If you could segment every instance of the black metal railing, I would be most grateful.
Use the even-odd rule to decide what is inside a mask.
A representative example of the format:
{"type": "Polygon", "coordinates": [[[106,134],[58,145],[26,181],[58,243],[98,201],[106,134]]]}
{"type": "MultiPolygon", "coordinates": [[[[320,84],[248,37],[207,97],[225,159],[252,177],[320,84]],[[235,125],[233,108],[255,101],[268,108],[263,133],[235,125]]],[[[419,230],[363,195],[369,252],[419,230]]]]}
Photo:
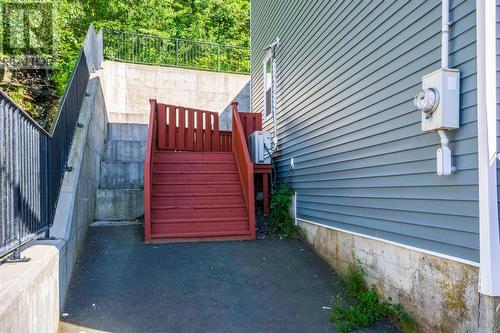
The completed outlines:
{"type": "Polygon", "coordinates": [[[67,164],[68,157],[71,146],[74,133],[77,123],[80,109],[82,104],[90,74],[88,69],[86,56],[82,49],[69,81],[65,92],[60,103],[56,120],[51,129],[51,135],[48,147],[48,169],[47,173],[48,181],[48,217],[51,224],[54,216],[64,172],[71,169],[67,164]]]}
{"type": "Polygon", "coordinates": [[[46,152],[50,136],[33,120],[10,100],[7,95],[0,91],[0,199],[1,206],[0,217],[0,256],[17,248],[37,234],[46,230],[48,226],[46,213],[47,203],[42,197],[42,192],[47,190],[46,174],[47,166],[46,152]]]}
{"type": "Polygon", "coordinates": [[[115,61],[129,62],[133,63],[150,65],[167,66],[214,71],[237,73],[250,73],[250,52],[249,48],[225,45],[207,42],[194,41],[182,39],[170,38],[108,29],[104,31],[104,58],[115,61]]]}
{"type": "Polygon", "coordinates": [[[60,103],[56,120],[53,125],[50,134],[42,128],[8,97],[4,92],[0,90],[0,240],[0,262],[13,251],[13,259],[19,259],[19,247],[49,229],[52,224],[59,194],[64,174],[68,169],[67,162],[72,140],[86,88],[90,75],[83,47],[80,54],[60,103]]]}

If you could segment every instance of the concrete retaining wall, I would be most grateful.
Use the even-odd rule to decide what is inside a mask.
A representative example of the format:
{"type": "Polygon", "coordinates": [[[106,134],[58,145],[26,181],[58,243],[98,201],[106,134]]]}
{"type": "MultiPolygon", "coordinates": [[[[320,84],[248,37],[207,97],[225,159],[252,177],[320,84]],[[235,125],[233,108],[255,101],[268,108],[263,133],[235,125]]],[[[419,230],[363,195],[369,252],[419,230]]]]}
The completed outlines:
{"type": "Polygon", "coordinates": [[[363,267],[368,284],[375,287],[379,295],[403,306],[405,310],[413,314],[424,332],[500,332],[500,299],[480,295],[478,291],[478,279],[479,267],[441,257],[382,241],[344,232],[298,219],[298,224],[308,242],[320,256],[341,274],[346,274],[349,265],[358,263],[363,267]]]}
{"type": "Polygon", "coordinates": [[[58,332],[60,310],[63,306],[66,292],[77,257],[84,241],[88,226],[94,219],[96,191],[100,180],[100,162],[103,156],[107,127],[107,117],[102,88],[98,77],[92,77],[88,84],[86,97],[83,102],[78,122],[82,124],[82,128],[76,128],[70,153],[68,163],[72,170],[65,173],[59,197],[53,226],[49,233],[56,240],[36,241],[29,243],[27,248],[22,249],[22,255],[31,259],[28,263],[0,264],[0,332],[58,332]]]}
{"type": "Polygon", "coordinates": [[[61,189],[53,226],[50,231],[51,236],[64,241],[64,245],[61,249],[60,280],[61,292],[60,299],[61,307],[64,303],[64,298],[76,259],[84,241],[88,226],[94,221],[96,190],[99,186],[100,180],[100,163],[104,154],[104,146],[107,129],[107,117],[103,91],[98,77],[94,77],[89,82],[87,89],[88,97],[86,97],[81,110],[79,120],[83,127],[76,129],[69,158],[68,165],[72,168],[72,172],[66,172],[61,189]]]}
{"type": "Polygon", "coordinates": [[[59,251],[63,245],[63,241],[49,241],[45,242],[36,242],[23,251],[23,256],[30,258],[29,262],[4,264],[0,266],[0,332],[5,333],[34,332],[57,332],[59,317],[59,266],[60,262],[59,251]]]}
{"type": "MultiPolygon", "coordinates": [[[[106,103],[108,108],[110,122],[127,123],[148,123],[149,117],[149,99],[156,99],[161,102],[171,104],[206,110],[221,113],[230,103],[245,87],[249,83],[250,75],[233,74],[165,67],[152,66],[106,61],[102,64],[104,69],[103,82],[106,103]]],[[[249,90],[246,99],[249,105],[249,90]]]]}
{"type": "MultiPolygon", "coordinates": [[[[238,102],[238,112],[251,112],[250,103],[250,95],[251,91],[250,86],[250,82],[248,82],[243,88],[233,99],[234,101],[238,102]]],[[[219,120],[219,124],[220,130],[225,130],[230,131],[232,128],[232,107],[230,103],[220,115],[219,120]]]]}

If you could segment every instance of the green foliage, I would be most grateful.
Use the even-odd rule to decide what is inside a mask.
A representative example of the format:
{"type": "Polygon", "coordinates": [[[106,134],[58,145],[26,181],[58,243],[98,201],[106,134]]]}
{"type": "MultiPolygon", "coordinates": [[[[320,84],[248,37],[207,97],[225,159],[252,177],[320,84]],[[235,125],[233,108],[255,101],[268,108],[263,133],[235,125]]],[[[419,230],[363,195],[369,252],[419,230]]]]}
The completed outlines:
{"type": "Polygon", "coordinates": [[[298,232],[289,213],[289,209],[291,202],[291,198],[294,193],[291,189],[286,186],[273,191],[271,198],[270,209],[270,214],[267,219],[268,223],[275,228],[278,236],[283,238],[290,237],[298,237],[298,232]]]}
{"type": "Polygon", "coordinates": [[[136,32],[161,36],[197,40],[249,47],[250,0],[107,0],[59,0],[53,2],[56,8],[55,19],[57,40],[56,45],[57,55],[53,80],[57,85],[60,95],[64,90],[89,25],[93,23],[96,29],[105,28],[112,28],[132,32],[136,32]]]}
{"type": "Polygon", "coordinates": [[[58,95],[62,97],[73,67],[76,62],[89,25],[94,24],[95,29],[106,28],[170,37],[249,47],[250,0],[48,0],[52,5],[52,18],[54,34],[54,68],[49,75],[58,95]]]}
{"type": "Polygon", "coordinates": [[[28,113],[30,116],[34,118],[35,116],[31,110],[34,110],[34,106],[32,101],[29,97],[24,87],[1,87],[7,92],[14,102],[18,104],[19,106],[25,110],[29,110],[28,113]]]}
{"type": "Polygon", "coordinates": [[[339,332],[347,332],[356,329],[371,326],[376,322],[385,318],[389,318],[398,324],[403,331],[408,332],[417,332],[417,326],[408,314],[402,310],[401,306],[389,303],[388,301],[379,301],[378,297],[374,289],[366,286],[362,268],[357,265],[353,265],[349,269],[344,282],[346,290],[347,302],[341,296],[337,296],[332,305],[332,310],[330,318],[339,332]]]}

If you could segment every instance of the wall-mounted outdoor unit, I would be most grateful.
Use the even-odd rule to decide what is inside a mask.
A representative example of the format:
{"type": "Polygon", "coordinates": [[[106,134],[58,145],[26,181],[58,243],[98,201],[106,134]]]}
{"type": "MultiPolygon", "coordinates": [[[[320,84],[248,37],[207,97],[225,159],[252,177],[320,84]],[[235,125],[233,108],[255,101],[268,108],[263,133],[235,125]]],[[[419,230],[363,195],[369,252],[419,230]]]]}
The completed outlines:
{"type": "Polygon", "coordinates": [[[256,131],[250,135],[248,142],[249,148],[250,157],[253,163],[258,164],[271,164],[271,159],[269,153],[271,149],[271,136],[269,132],[263,131],[256,131]]]}

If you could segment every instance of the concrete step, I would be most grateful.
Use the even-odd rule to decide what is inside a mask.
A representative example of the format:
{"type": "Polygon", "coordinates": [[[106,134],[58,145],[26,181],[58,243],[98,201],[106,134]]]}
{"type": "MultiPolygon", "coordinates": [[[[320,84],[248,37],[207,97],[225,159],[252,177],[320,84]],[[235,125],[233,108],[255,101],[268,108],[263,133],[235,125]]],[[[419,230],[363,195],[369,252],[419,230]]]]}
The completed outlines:
{"type": "Polygon", "coordinates": [[[101,180],[100,189],[142,189],[144,184],[143,169],[144,167],[143,162],[101,162],[101,180]]]}
{"type": "Polygon", "coordinates": [[[149,120],[149,113],[141,112],[143,113],[128,113],[114,112],[110,112],[109,111],[108,116],[110,122],[124,123],[135,124],[147,124],[149,120]]]}
{"type": "Polygon", "coordinates": [[[95,221],[88,226],[92,227],[111,226],[128,226],[143,225],[143,221],[141,220],[97,220],[95,221]]]}
{"type": "Polygon", "coordinates": [[[108,141],[116,140],[131,141],[142,141],[146,142],[147,138],[148,124],[139,124],[117,123],[108,123],[108,141]]]}
{"type": "Polygon", "coordinates": [[[112,162],[144,162],[145,158],[145,154],[147,143],[146,141],[135,141],[115,140],[111,140],[106,143],[105,148],[105,161],[112,162]]]}
{"type": "Polygon", "coordinates": [[[139,217],[144,215],[144,211],[143,190],[139,189],[98,189],[96,193],[96,211],[95,220],[106,221],[135,221],[139,217]]]}

